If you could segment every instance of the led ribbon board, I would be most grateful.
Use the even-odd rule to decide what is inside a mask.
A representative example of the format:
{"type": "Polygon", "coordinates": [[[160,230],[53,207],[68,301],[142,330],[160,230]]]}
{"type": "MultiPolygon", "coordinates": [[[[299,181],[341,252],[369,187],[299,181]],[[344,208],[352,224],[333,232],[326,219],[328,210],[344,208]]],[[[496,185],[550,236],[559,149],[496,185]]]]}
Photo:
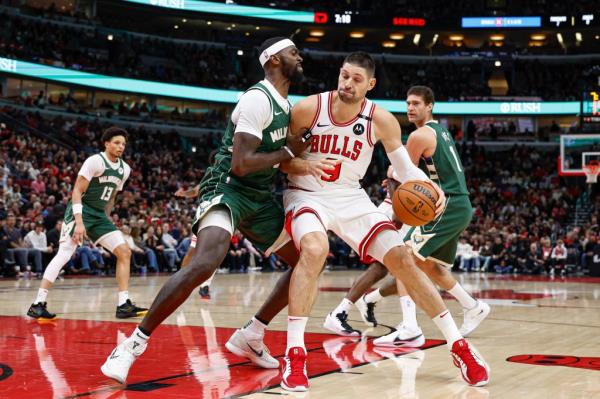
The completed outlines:
{"type": "Polygon", "coordinates": [[[282,9],[263,7],[246,6],[234,4],[227,4],[208,1],[192,0],[124,0],[124,1],[143,5],[195,12],[199,12],[211,14],[220,14],[256,18],[306,23],[315,23],[315,18],[314,12],[297,11],[293,11],[282,9]]]}
{"type": "MultiPolygon", "coordinates": [[[[132,93],[191,100],[235,104],[243,92],[239,90],[228,90],[190,86],[134,79],[122,78],[42,65],[18,60],[14,60],[0,57],[0,73],[5,73],[22,77],[27,77],[57,83],[57,82],[110,91],[132,93]]],[[[437,102],[434,109],[434,113],[440,115],[577,115],[580,111],[580,102],[437,102]]],[[[395,113],[405,113],[407,108],[404,100],[374,99],[377,105],[395,113]]],[[[299,101],[303,96],[290,95],[289,99],[293,103],[299,101]]]]}
{"type": "Polygon", "coordinates": [[[541,16],[510,16],[506,17],[462,17],[462,28],[524,28],[541,27],[541,16]]]}

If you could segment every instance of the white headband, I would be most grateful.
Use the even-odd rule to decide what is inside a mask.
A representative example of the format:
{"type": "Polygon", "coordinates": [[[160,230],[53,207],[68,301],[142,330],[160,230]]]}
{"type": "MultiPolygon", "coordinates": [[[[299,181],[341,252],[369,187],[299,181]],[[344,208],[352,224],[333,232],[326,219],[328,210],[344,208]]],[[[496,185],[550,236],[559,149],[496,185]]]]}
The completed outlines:
{"type": "Polygon", "coordinates": [[[273,44],[266,49],[260,54],[259,59],[261,66],[264,66],[266,62],[270,59],[271,56],[276,54],[280,51],[286,48],[291,46],[295,46],[294,42],[289,39],[283,39],[273,44]]]}

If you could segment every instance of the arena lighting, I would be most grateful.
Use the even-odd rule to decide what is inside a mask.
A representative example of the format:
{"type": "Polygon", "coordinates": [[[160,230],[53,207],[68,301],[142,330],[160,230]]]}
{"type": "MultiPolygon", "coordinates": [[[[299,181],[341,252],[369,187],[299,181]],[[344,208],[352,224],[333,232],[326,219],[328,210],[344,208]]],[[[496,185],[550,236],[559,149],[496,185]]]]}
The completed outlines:
{"type": "Polygon", "coordinates": [[[396,43],[397,42],[389,40],[391,41],[384,41],[382,42],[382,46],[385,48],[392,48],[396,47],[396,43]]]}
{"type": "Polygon", "coordinates": [[[256,30],[260,30],[260,26],[256,26],[255,28],[256,30]]]}
{"type": "Polygon", "coordinates": [[[320,42],[320,38],[318,37],[307,37],[305,40],[305,42],[310,42],[315,43],[320,42]]]}
{"type": "Polygon", "coordinates": [[[533,40],[535,40],[542,41],[546,39],[546,35],[544,34],[533,34],[529,37],[533,40]]]}
{"type": "Polygon", "coordinates": [[[432,41],[431,46],[434,46],[437,42],[437,41],[439,38],[439,34],[436,33],[433,37],[432,41]]]}
{"type": "Polygon", "coordinates": [[[545,44],[541,41],[529,41],[529,47],[541,47],[545,44]]]}
{"type": "Polygon", "coordinates": [[[576,40],[577,42],[581,42],[583,40],[582,38],[582,34],[580,32],[576,32],[575,34],[576,40]]]}
{"type": "Polygon", "coordinates": [[[494,34],[490,36],[490,40],[493,41],[500,41],[504,40],[505,36],[502,34],[494,34]]]}
{"type": "MultiPolygon", "coordinates": [[[[49,82],[67,84],[94,89],[125,93],[133,93],[148,96],[167,97],[181,99],[219,103],[236,104],[243,91],[237,90],[229,90],[173,84],[143,80],[125,78],[96,74],[63,68],[59,68],[17,60],[0,57],[0,72],[9,75],[37,79],[49,82]]],[[[436,102],[435,108],[436,114],[453,115],[577,115],[580,111],[581,101],[555,102],[458,102],[436,102]]],[[[374,99],[377,105],[391,112],[400,113],[406,113],[406,104],[403,98],[396,99],[374,99]]],[[[292,103],[298,102],[303,96],[292,95],[288,97],[292,103]]]]}
{"type": "Polygon", "coordinates": [[[207,25],[212,25],[212,21],[207,21],[207,25]]]}
{"type": "Polygon", "coordinates": [[[244,51],[242,49],[238,49],[240,50],[237,50],[237,54],[238,56],[242,56],[244,55],[244,51]]]}
{"type": "Polygon", "coordinates": [[[352,38],[359,39],[364,38],[365,34],[364,32],[356,31],[352,31],[349,36],[352,38]]]}
{"type": "Polygon", "coordinates": [[[502,65],[502,64],[500,60],[496,60],[494,64],[496,68],[497,67],[501,67],[502,65]]]}
{"type": "Polygon", "coordinates": [[[187,21],[187,19],[183,18],[182,21],[184,23],[188,22],[187,21]]]}
{"type": "Polygon", "coordinates": [[[421,36],[418,32],[417,35],[416,33],[413,39],[413,43],[417,46],[419,45],[419,43],[421,36]]]}
{"type": "Polygon", "coordinates": [[[558,41],[562,46],[564,43],[563,37],[561,33],[557,33],[556,36],[558,41]]]}
{"type": "Polygon", "coordinates": [[[108,34],[107,36],[107,40],[109,41],[113,41],[114,37],[112,34],[108,34]]]}
{"type": "Polygon", "coordinates": [[[405,37],[406,36],[402,33],[393,33],[389,35],[389,38],[393,40],[403,40],[405,37]]]}
{"type": "Polygon", "coordinates": [[[464,38],[464,36],[459,34],[449,35],[449,40],[454,41],[462,41],[464,38]]]}
{"type": "Polygon", "coordinates": [[[325,34],[325,32],[321,30],[311,30],[309,33],[310,36],[317,37],[323,37],[325,34]]]}

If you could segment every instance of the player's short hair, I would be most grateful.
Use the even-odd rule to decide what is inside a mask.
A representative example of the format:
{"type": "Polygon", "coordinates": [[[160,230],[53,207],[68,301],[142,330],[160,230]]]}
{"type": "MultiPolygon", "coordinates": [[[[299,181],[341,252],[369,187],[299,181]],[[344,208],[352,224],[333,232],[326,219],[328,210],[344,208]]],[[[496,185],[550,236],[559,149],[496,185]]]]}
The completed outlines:
{"type": "Polygon", "coordinates": [[[261,54],[272,45],[278,42],[289,38],[282,36],[277,36],[279,37],[274,37],[266,39],[260,46],[259,49],[259,54],[261,54]]]}
{"type": "Polygon", "coordinates": [[[128,134],[126,130],[122,128],[114,126],[107,128],[103,133],[101,139],[101,143],[103,144],[112,140],[112,138],[116,137],[117,136],[123,136],[127,142],[128,138],[128,134]]]}
{"type": "Polygon", "coordinates": [[[367,52],[357,51],[359,52],[354,52],[348,55],[344,60],[344,64],[347,63],[361,67],[365,69],[370,77],[374,77],[375,73],[376,65],[374,60],[367,52]]]}
{"type": "Polygon", "coordinates": [[[426,86],[421,85],[417,85],[409,88],[407,93],[407,97],[411,95],[415,95],[422,98],[426,105],[433,104],[435,103],[434,94],[432,89],[426,86]]]}

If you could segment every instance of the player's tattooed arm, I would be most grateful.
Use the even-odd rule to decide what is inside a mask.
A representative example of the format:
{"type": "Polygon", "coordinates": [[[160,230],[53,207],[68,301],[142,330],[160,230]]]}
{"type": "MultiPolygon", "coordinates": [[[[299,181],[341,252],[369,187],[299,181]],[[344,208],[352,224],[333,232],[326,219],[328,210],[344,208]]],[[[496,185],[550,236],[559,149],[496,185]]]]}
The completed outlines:
{"type": "Polygon", "coordinates": [[[307,148],[308,143],[300,143],[300,138],[296,137],[291,139],[288,135],[287,147],[271,152],[256,152],[261,143],[259,138],[249,133],[238,132],[234,136],[232,159],[232,173],[238,176],[243,176],[264,169],[269,168],[288,160],[300,153],[299,147],[307,148]]]}
{"type": "Polygon", "coordinates": [[[325,178],[329,177],[329,173],[334,170],[337,164],[341,163],[341,160],[335,160],[325,159],[312,161],[299,158],[294,158],[294,159],[284,162],[280,165],[280,170],[286,174],[299,175],[311,175],[315,177],[317,181],[322,182],[321,177],[325,178]]]}

